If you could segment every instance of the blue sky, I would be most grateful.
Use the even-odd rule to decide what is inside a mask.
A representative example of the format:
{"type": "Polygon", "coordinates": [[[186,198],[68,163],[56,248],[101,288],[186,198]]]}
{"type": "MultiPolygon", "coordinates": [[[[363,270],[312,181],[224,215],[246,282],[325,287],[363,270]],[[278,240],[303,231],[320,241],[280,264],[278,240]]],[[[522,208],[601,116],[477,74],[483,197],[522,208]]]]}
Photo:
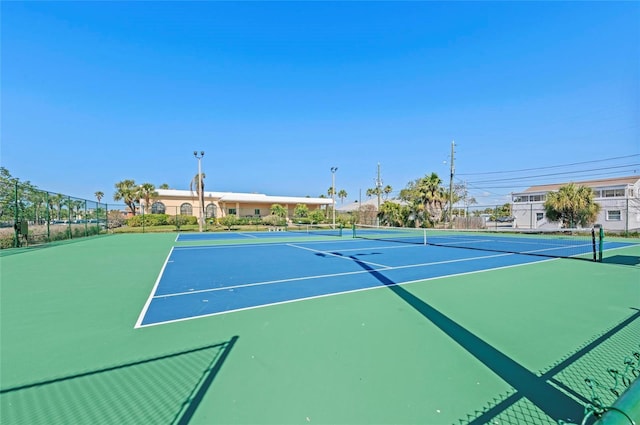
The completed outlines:
{"type": "Polygon", "coordinates": [[[451,140],[456,140],[456,179],[467,181],[471,194],[481,203],[507,202],[508,194],[533,184],[640,173],[640,2],[343,2],[1,2],[1,163],[12,175],[44,189],[90,199],[98,189],[111,201],[115,183],[126,178],[185,190],[198,169],[193,150],[204,150],[203,169],[208,190],[267,193],[271,195],[318,196],[331,187],[331,167],[337,167],[336,188],[346,190],[352,202],[374,185],[379,162],[383,181],[397,192],[413,180],[434,171],[448,184],[451,140]],[[527,169],[519,173],[479,174],[527,169]],[[513,180],[521,175],[538,176],[527,180],[513,180]]]}

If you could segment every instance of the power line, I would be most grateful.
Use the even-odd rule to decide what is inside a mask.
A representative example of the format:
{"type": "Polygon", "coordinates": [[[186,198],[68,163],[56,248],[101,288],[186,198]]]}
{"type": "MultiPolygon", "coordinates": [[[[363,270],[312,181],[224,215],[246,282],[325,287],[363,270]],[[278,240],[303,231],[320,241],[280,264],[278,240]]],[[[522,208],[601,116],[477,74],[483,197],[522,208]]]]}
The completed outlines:
{"type": "Polygon", "coordinates": [[[476,173],[457,173],[457,175],[468,175],[466,176],[477,175],[502,174],[523,172],[557,168],[568,167],[579,165],[595,163],[610,161],[621,159],[625,159],[640,156],[640,154],[632,154],[630,155],[622,156],[588,161],[572,163],[561,165],[548,166],[544,167],[539,167],[523,169],[507,171],[482,172],[476,173]]]}
{"type": "Polygon", "coordinates": [[[577,174],[588,173],[593,171],[608,170],[616,168],[628,168],[640,166],[640,163],[633,163],[635,164],[630,164],[600,168],[572,171],[553,173],[542,174],[526,176],[505,178],[500,179],[480,180],[472,182],[474,183],[490,183],[503,182],[525,180],[543,177],[555,176],[571,174],[577,174]]]}

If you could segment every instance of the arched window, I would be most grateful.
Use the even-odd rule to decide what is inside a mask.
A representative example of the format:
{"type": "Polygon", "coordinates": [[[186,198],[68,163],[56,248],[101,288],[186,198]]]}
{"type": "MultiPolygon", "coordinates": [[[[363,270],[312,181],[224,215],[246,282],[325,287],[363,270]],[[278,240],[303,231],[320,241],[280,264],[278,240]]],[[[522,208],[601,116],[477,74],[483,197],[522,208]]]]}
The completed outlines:
{"type": "Polygon", "coordinates": [[[183,215],[192,215],[192,205],[189,203],[183,203],[180,207],[180,214],[183,215]]]}
{"type": "Polygon", "coordinates": [[[166,210],[165,205],[161,202],[157,201],[153,203],[151,207],[151,213],[154,214],[164,214],[166,210]]]}
{"type": "Polygon", "coordinates": [[[215,204],[211,203],[206,206],[206,218],[216,218],[217,214],[217,207],[215,204]]]}

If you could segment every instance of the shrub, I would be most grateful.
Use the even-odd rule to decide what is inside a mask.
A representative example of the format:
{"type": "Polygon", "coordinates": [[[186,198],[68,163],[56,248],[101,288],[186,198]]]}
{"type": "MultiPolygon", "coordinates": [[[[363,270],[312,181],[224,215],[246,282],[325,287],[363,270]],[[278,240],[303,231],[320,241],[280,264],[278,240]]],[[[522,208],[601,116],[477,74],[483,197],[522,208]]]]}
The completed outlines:
{"type": "Polygon", "coordinates": [[[193,216],[183,215],[179,215],[175,216],[171,215],[167,217],[167,224],[172,225],[180,226],[185,225],[193,225],[197,224],[197,217],[193,216]]]}
{"type": "Polygon", "coordinates": [[[239,222],[238,218],[234,215],[228,215],[217,220],[223,226],[227,228],[227,230],[231,230],[231,227],[235,225],[239,224],[239,222]]]}
{"type": "Polygon", "coordinates": [[[120,227],[124,225],[126,221],[121,212],[114,210],[108,212],[108,229],[112,229],[120,227]]]}
{"type": "Polygon", "coordinates": [[[282,226],[286,225],[286,219],[282,217],[275,215],[270,215],[262,218],[262,222],[264,225],[271,226],[282,226]]]}
{"type": "Polygon", "coordinates": [[[165,225],[169,224],[168,220],[169,216],[165,214],[147,214],[143,215],[138,215],[131,217],[127,220],[127,225],[131,227],[141,227],[143,224],[143,220],[145,226],[158,226],[165,225]]]}

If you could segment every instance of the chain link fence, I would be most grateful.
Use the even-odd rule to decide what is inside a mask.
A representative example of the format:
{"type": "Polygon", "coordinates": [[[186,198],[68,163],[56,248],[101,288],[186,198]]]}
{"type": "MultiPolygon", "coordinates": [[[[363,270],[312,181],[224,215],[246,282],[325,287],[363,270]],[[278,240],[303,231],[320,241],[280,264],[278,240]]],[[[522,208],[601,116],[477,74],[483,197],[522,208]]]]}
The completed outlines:
{"type": "Polygon", "coordinates": [[[123,225],[126,216],[123,206],[103,203],[74,197],[62,194],[40,190],[28,183],[22,183],[17,180],[3,183],[0,199],[0,249],[42,244],[57,241],[87,237],[106,233],[111,228],[123,225]]]}

